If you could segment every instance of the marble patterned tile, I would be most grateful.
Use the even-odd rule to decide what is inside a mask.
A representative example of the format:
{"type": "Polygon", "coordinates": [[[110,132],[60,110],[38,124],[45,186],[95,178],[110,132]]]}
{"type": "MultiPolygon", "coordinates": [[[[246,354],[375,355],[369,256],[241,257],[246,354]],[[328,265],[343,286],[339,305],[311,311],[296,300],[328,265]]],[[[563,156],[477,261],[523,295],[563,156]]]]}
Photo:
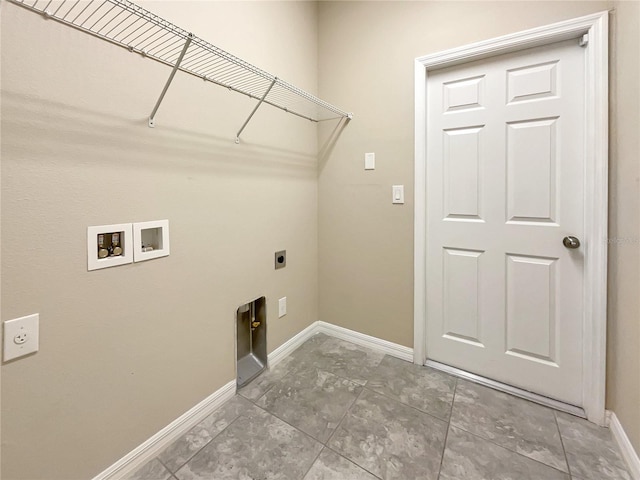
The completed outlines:
{"type": "Polygon", "coordinates": [[[290,373],[294,370],[295,360],[290,354],[274,367],[266,370],[248,384],[238,390],[238,394],[252,401],[256,400],[266,393],[274,384],[282,378],[290,373]]]}
{"type": "Polygon", "coordinates": [[[447,441],[442,465],[439,480],[484,480],[488,479],[495,480],[569,480],[569,475],[565,473],[494,444],[455,427],[450,427],[447,437],[447,441]]]}
{"type": "Polygon", "coordinates": [[[313,369],[286,376],[273,386],[256,404],[290,424],[324,443],[333,432],[348,409],[360,394],[362,387],[354,383],[322,370],[313,369]]]}
{"type": "Polygon", "coordinates": [[[158,459],[155,458],[150,461],[125,478],[124,480],[168,480],[172,478],[171,474],[158,459]]]}
{"type": "Polygon", "coordinates": [[[189,459],[214,438],[244,412],[251,407],[251,403],[247,400],[237,395],[228,401],[164,450],[158,457],[171,472],[175,472],[186,463],[189,459]]]}
{"type": "Polygon", "coordinates": [[[185,465],[174,474],[180,480],[300,480],[308,470],[322,449],[322,444],[256,406],[251,406],[227,428],[204,447],[185,465]]]}
{"type": "Polygon", "coordinates": [[[572,475],[576,475],[585,480],[606,480],[610,479],[631,480],[628,470],[609,429],[601,427],[587,421],[562,412],[556,412],[558,424],[563,441],[570,469],[572,475]]]}
{"type": "Polygon", "coordinates": [[[508,449],[568,473],[568,469],[560,436],[552,409],[464,380],[458,379],[450,424],[487,439],[508,449]]]}
{"type": "Polygon", "coordinates": [[[300,348],[291,355],[296,363],[296,371],[306,370],[315,368],[329,372],[363,386],[368,379],[371,370],[379,364],[383,358],[384,354],[333,337],[329,337],[314,348],[300,348]]]}
{"type": "Polygon", "coordinates": [[[281,360],[275,367],[269,368],[245,386],[237,391],[239,394],[252,401],[256,401],[270,389],[277,382],[285,376],[298,370],[300,366],[297,359],[302,356],[305,356],[318,349],[320,345],[331,337],[321,333],[318,333],[307,340],[290,355],[281,360]]]}
{"type": "Polygon", "coordinates": [[[337,454],[329,449],[325,448],[313,465],[303,480],[376,480],[378,478],[341,456],[337,454]]]}
{"type": "Polygon", "coordinates": [[[411,479],[436,480],[443,452],[447,423],[389,398],[365,389],[349,411],[327,444],[333,450],[377,476],[386,480],[396,479],[401,480],[411,479]]]}
{"type": "Polygon", "coordinates": [[[303,353],[306,351],[313,350],[317,349],[321,345],[327,340],[334,337],[332,337],[323,333],[317,333],[308,339],[299,347],[293,352],[298,354],[303,353]]]}
{"type": "Polygon", "coordinates": [[[445,420],[449,419],[456,383],[456,378],[443,372],[427,367],[415,365],[409,362],[386,355],[377,367],[373,368],[366,387],[377,392],[391,397],[403,403],[445,420]]]}

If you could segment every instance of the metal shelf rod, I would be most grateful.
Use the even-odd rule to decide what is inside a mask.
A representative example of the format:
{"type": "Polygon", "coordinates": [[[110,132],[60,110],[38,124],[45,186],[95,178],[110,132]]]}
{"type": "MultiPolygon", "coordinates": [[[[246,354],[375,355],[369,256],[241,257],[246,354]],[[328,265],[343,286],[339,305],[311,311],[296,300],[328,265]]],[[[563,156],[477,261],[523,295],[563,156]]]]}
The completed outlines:
{"type": "Polygon", "coordinates": [[[184,46],[180,55],[171,73],[149,118],[149,127],[153,128],[155,125],[155,116],[160,105],[169,87],[172,82],[175,75],[185,54],[191,43],[192,39],[192,35],[189,35],[186,40],[184,46]]]}
{"type": "Polygon", "coordinates": [[[273,87],[277,80],[277,78],[274,78],[270,85],[251,113],[237,133],[235,142],[237,145],[240,141],[240,135],[245,128],[260,106],[265,100],[265,99],[273,87]]]}

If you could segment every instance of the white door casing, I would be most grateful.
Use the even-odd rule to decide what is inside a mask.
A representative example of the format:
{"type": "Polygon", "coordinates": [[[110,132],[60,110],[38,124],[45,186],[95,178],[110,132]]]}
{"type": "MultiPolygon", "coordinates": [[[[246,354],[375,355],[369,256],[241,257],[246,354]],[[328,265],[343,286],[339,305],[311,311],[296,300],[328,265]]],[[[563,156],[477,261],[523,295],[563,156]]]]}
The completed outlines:
{"type": "MultiPolygon", "coordinates": [[[[606,296],[607,170],[607,16],[604,12],[416,59],[415,270],[415,318],[414,361],[423,365],[427,357],[449,355],[455,358],[469,356],[469,351],[503,350],[513,362],[513,375],[519,371],[542,386],[537,393],[558,397],[567,402],[582,405],[589,419],[604,424],[604,399],[606,296]],[[517,97],[519,85],[552,78],[551,71],[559,66],[542,58],[508,68],[511,73],[503,77],[502,91],[473,69],[480,59],[501,55],[502,61],[512,61],[519,56],[512,52],[573,39],[573,49],[586,33],[589,41],[580,53],[584,56],[584,95],[564,87],[563,93],[584,96],[586,134],[577,147],[584,152],[584,174],[568,171],[565,164],[559,180],[578,179],[577,192],[584,204],[584,212],[565,210],[566,200],[554,206],[548,202],[522,203],[531,192],[505,198],[505,193],[493,197],[502,199],[505,205],[477,205],[477,200],[493,202],[492,197],[474,189],[475,174],[488,176],[477,168],[465,169],[464,187],[453,196],[441,197],[447,220],[449,250],[441,250],[434,264],[427,266],[427,234],[431,245],[440,242],[438,228],[427,228],[427,192],[437,187],[435,177],[442,179],[446,172],[436,172],[433,179],[426,176],[426,162],[433,149],[443,148],[449,156],[475,147],[480,136],[486,142],[502,141],[503,156],[525,160],[533,155],[545,137],[552,142],[558,115],[542,106],[546,101],[523,102],[535,105],[531,116],[509,123],[501,140],[482,127],[482,109],[461,108],[469,118],[458,124],[442,115],[443,121],[451,124],[434,125],[439,119],[426,116],[427,82],[439,77],[452,88],[443,88],[441,102],[449,102],[454,113],[456,106],[471,102],[465,95],[482,95],[485,102],[505,104],[505,90],[511,89],[517,97]],[[498,338],[483,338],[494,345],[480,345],[470,324],[458,326],[458,338],[439,343],[430,336],[427,343],[427,313],[440,315],[443,308],[450,308],[448,319],[473,317],[475,304],[484,315],[513,318],[516,312],[556,312],[556,339],[565,345],[541,342],[549,332],[543,328],[527,328],[513,323],[509,333],[500,332],[504,345],[497,345],[498,338]],[[427,307],[427,298],[439,298],[475,281],[472,273],[481,263],[502,262],[503,274],[510,277],[511,288],[505,288],[505,280],[478,277],[483,283],[476,304],[473,294],[456,298],[427,307]],[[546,385],[543,373],[527,370],[527,362],[555,371],[553,353],[561,353],[563,366],[568,354],[573,354],[577,361],[568,369],[580,378],[566,383],[559,377],[550,376],[546,385]],[[577,323],[572,326],[563,320],[569,315],[567,295],[584,297],[585,303],[577,323]],[[550,306],[549,281],[577,287],[563,295],[559,305],[550,306]],[[502,225],[497,232],[482,231],[490,222],[484,217],[491,211],[503,211],[502,225]],[[560,243],[565,234],[579,235],[582,245],[578,251],[567,251],[560,243]],[[440,147],[427,144],[426,133],[428,128],[442,129],[446,130],[440,147]],[[531,286],[544,284],[545,288],[529,288],[532,297],[519,295],[514,286],[519,282],[531,286]],[[478,248],[468,248],[461,242],[473,231],[478,248]],[[490,258],[489,250],[498,245],[502,248],[501,258],[490,258]],[[527,137],[535,140],[530,149],[516,150],[527,137]],[[522,231],[511,238],[518,246],[508,245],[510,226],[522,231]],[[446,282],[442,281],[442,267],[451,272],[446,282]],[[573,348],[577,346],[583,351],[565,352],[558,348],[573,348]],[[566,341],[583,333],[581,342],[566,341]],[[584,263],[584,282],[579,280],[583,259],[584,263]],[[427,276],[436,267],[441,276],[427,276]],[[549,344],[550,351],[540,350],[542,344],[549,344]],[[474,223],[479,230],[464,229],[474,223]],[[458,345],[468,348],[456,352],[458,345]],[[531,233],[541,228],[545,233],[531,233]],[[503,286],[491,290],[493,284],[503,286]],[[449,68],[463,63],[463,67],[449,68]],[[501,97],[491,100],[493,94],[501,97]]],[[[549,165],[528,170],[526,161],[519,161],[502,180],[506,184],[526,186],[552,174],[549,165]]],[[[468,360],[493,365],[493,358],[470,356],[468,360]]],[[[532,389],[531,385],[503,377],[498,379],[532,389]]],[[[548,48],[529,50],[543,55],[548,48]]]]}

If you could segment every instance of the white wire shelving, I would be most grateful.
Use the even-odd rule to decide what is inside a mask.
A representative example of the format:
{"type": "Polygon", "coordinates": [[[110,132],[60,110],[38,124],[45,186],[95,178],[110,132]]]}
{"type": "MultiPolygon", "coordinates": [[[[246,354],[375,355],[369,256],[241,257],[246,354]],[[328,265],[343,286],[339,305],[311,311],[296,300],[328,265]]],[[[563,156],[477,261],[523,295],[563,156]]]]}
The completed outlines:
{"type": "Polygon", "coordinates": [[[342,118],[352,119],[352,114],[342,110],[291,84],[227,52],[167,21],[147,10],[127,0],[9,0],[13,3],[74,28],[164,64],[172,67],[171,73],[149,118],[149,126],[154,128],[156,113],[177,71],[181,71],[258,100],[253,110],[235,136],[238,144],[240,135],[259,107],[264,103],[314,122],[342,118]]]}

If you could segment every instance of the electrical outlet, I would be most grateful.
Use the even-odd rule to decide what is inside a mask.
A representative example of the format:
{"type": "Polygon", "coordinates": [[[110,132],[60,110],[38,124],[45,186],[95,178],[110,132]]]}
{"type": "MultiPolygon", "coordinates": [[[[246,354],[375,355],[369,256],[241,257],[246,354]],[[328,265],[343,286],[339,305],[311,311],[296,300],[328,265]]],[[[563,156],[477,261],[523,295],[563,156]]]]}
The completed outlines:
{"type": "Polygon", "coordinates": [[[286,250],[282,250],[282,251],[275,252],[275,269],[280,269],[285,267],[286,265],[286,250]]]}
{"type": "Polygon", "coordinates": [[[287,312],[287,299],[288,298],[284,297],[279,299],[279,318],[284,316],[287,312]]]}
{"type": "Polygon", "coordinates": [[[23,333],[19,333],[19,334],[15,336],[13,340],[15,344],[21,345],[25,343],[26,343],[29,338],[28,333],[24,332],[23,333]]]}
{"type": "Polygon", "coordinates": [[[7,321],[4,322],[4,361],[7,361],[24,356],[38,351],[39,347],[39,313],[7,321]]]}

